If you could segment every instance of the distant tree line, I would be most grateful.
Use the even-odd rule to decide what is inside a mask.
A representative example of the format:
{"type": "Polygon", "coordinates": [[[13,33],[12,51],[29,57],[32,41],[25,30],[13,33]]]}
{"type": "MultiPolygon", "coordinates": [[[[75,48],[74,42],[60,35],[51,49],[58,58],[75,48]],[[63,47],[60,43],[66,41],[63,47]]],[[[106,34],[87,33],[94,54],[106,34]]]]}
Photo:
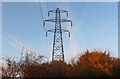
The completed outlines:
{"type": "Polygon", "coordinates": [[[5,59],[6,63],[6,66],[4,67],[2,67],[2,74],[1,74],[3,78],[10,77],[43,77],[90,77],[88,78],[97,77],[113,77],[118,78],[120,74],[120,60],[119,58],[115,58],[110,56],[109,52],[103,51],[105,52],[99,51],[93,51],[91,52],[87,50],[83,54],[76,58],[73,58],[70,63],[68,63],[61,61],[44,61],[46,60],[45,56],[38,56],[32,53],[30,54],[27,53],[26,55],[19,60],[16,60],[11,58],[7,58],[5,59]]]}

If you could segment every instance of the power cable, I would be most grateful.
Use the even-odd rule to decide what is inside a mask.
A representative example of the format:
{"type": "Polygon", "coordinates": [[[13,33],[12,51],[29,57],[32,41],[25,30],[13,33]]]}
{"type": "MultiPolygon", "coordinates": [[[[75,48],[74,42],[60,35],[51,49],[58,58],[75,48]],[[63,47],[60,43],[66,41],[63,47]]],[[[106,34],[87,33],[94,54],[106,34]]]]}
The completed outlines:
{"type": "Polygon", "coordinates": [[[47,12],[49,10],[48,7],[48,1],[47,4],[47,12]]]}
{"type": "Polygon", "coordinates": [[[39,6],[41,14],[41,17],[44,22],[43,12],[42,11],[41,2],[39,2],[39,6]]]}
{"type": "Polygon", "coordinates": [[[76,21],[78,16],[77,15],[79,15],[82,4],[82,2],[80,2],[80,4],[78,6],[76,13],[76,18],[75,16],[74,25],[76,21]]]}
{"type": "MultiPolygon", "coordinates": [[[[43,11],[42,10],[41,1],[39,1],[39,5],[41,16],[43,22],[44,22],[43,11]]],[[[44,29],[46,32],[45,26],[44,29]]]]}
{"type": "Polygon", "coordinates": [[[74,27],[76,25],[79,18],[82,12],[85,5],[85,1],[82,6],[82,3],[81,5],[81,9],[79,6],[79,13],[77,14],[79,14],[77,18],[76,19],[75,24],[74,22],[74,27]]]}
{"type": "MultiPolygon", "coordinates": [[[[80,9],[81,9],[82,4],[81,2],[78,6],[78,8],[76,14],[76,15],[80,13],[80,9]]],[[[78,19],[73,20],[75,21],[73,25],[74,27],[75,25],[75,24],[77,20],[78,19]]],[[[72,26],[70,29],[70,33],[72,30],[72,26]]],[[[77,15],[76,18],[78,18],[77,15]]]]}
{"type": "MultiPolygon", "coordinates": [[[[41,14],[41,17],[44,23],[43,11],[42,10],[41,2],[39,2],[39,6],[41,14]]],[[[50,44],[48,40],[48,37],[46,37],[47,49],[46,53],[48,53],[50,51],[50,47],[49,44],[50,44]]],[[[48,7],[48,2],[46,2],[47,10],[48,11],[49,10],[48,7]]],[[[47,31],[45,28],[44,26],[44,30],[47,31]]]]}

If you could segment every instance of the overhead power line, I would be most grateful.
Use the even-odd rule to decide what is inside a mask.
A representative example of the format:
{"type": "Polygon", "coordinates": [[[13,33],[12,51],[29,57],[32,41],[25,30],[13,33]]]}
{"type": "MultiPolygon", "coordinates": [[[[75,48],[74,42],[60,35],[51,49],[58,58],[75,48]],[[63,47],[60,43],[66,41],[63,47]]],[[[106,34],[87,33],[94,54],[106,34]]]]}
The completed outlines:
{"type": "Polygon", "coordinates": [[[42,11],[41,2],[39,2],[39,6],[41,15],[42,20],[44,21],[43,12],[42,11]]]}
{"type": "Polygon", "coordinates": [[[79,10],[78,16],[77,16],[75,21],[74,26],[76,25],[79,18],[82,12],[85,5],[85,3],[84,1],[82,5],[82,2],[80,6],[79,4],[79,8],[78,12],[79,10]]]}
{"type": "Polygon", "coordinates": [[[47,12],[49,10],[48,7],[48,2],[46,2],[47,6],[47,12]]]}
{"type": "MultiPolygon", "coordinates": [[[[43,22],[44,20],[43,11],[42,10],[41,1],[39,1],[39,5],[41,16],[43,22]]],[[[46,31],[45,27],[43,27],[45,31],[46,31]]]]}

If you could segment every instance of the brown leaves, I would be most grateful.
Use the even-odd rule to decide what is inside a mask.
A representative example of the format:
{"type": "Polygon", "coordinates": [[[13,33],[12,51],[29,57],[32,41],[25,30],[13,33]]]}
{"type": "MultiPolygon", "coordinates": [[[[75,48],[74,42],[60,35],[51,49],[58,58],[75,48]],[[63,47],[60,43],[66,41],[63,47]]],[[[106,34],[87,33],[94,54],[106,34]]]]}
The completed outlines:
{"type": "Polygon", "coordinates": [[[7,60],[6,58],[7,66],[5,69],[3,66],[3,74],[2,72],[3,77],[14,77],[18,76],[23,77],[98,77],[105,76],[114,77],[118,76],[118,73],[120,69],[120,63],[118,63],[118,61],[120,62],[120,59],[115,58],[111,57],[110,58],[109,52],[95,51],[91,52],[87,50],[85,53],[80,56],[79,56],[77,60],[72,61],[72,63],[68,63],[61,61],[57,61],[46,62],[44,61],[45,57],[43,56],[37,56],[33,54],[26,54],[20,61],[16,61],[9,58],[7,60]]]}

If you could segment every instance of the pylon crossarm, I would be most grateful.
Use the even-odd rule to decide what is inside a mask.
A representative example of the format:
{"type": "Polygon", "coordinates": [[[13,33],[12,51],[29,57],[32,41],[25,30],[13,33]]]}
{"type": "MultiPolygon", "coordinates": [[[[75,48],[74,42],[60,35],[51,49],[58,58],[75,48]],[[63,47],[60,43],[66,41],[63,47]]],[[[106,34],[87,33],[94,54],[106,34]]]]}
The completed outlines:
{"type": "MultiPolygon", "coordinates": [[[[48,32],[53,32],[54,34],[55,30],[56,29],[49,29],[51,30],[47,30],[46,33],[46,38],[48,34],[48,32]]],[[[70,38],[70,31],[65,29],[61,29],[62,32],[67,32],[70,38]]]]}
{"type": "MultiPolygon", "coordinates": [[[[45,32],[55,32],[55,29],[50,29],[45,32]]],[[[70,32],[70,31],[65,29],[61,29],[62,32],[70,32]]]]}
{"type": "Polygon", "coordinates": [[[46,20],[44,21],[46,22],[55,22],[55,19],[48,19],[46,20]]]}
{"type": "Polygon", "coordinates": [[[63,32],[67,32],[69,37],[70,37],[70,31],[65,29],[62,29],[63,32]]]}
{"type": "Polygon", "coordinates": [[[54,29],[51,29],[46,31],[50,32],[54,32],[56,30],[54,29]]]}
{"type": "Polygon", "coordinates": [[[59,9],[59,10],[62,14],[62,12],[67,12],[67,11],[60,8],[56,8],[59,9]]]}
{"type": "Polygon", "coordinates": [[[68,16],[68,11],[60,9],[60,13],[65,13],[63,12],[67,13],[67,18],[68,16]]]}
{"type": "Polygon", "coordinates": [[[71,24],[71,28],[72,26],[72,21],[67,19],[61,19],[61,22],[70,22],[71,24]]]}
{"type": "MultiPolygon", "coordinates": [[[[55,22],[57,20],[55,19],[46,19],[48,20],[44,20],[44,22],[55,22]]],[[[71,22],[72,24],[72,21],[67,19],[60,19],[61,22],[71,22]]]]}
{"type": "Polygon", "coordinates": [[[55,22],[55,19],[46,19],[48,20],[44,20],[43,25],[44,26],[45,26],[45,22],[55,22]]]}
{"type": "Polygon", "coordinates": [[[71,32],[69,30],[63,29],[61,30],[64,32],[71,32]]]}
{"type": "Polygon", "coordinates": [[[51,30],[47,30],[46,32],[46,36],[47,38],[48,32],[54,32],[56,30],[54,29],[49,29],[51,30]]]}
{"type": "MultiPolygon", "coordinates": [[[[63,12],[67,13],[67,18],[68,16],[68,11],[64,10],[58,8],[60,13],[65,13],[63,12]]],[[[48,17],[50,13],[56,13],[56,10],[49,10],[48,13],[48,17]]]]}
{"type": "Polygon", "coordinates": [[[56,10],[49,10],[48,13],[48,17],[50,13],[56,13],[56,10]]]}

